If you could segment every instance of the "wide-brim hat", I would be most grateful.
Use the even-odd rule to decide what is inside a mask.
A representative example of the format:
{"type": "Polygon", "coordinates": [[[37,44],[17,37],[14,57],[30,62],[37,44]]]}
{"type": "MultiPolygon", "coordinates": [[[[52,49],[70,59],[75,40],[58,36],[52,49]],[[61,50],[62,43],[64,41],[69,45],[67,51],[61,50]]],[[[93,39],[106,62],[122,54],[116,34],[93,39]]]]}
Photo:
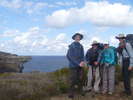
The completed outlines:
{"type": "Polygon", "coordinates": [[[73,40],[75,40],[75,38],[78,34],[80,36],[80,40],[84,39],[83,38],[83,35],[79,33],[75,33],[72,37],[73,40]]]}
{"type": "Polygon", "coordinates": [[[125,39],[127,37],[123,34],[119,34],[119,35],[115,37],[118,39],[125,39]]]}
{"type": "Polygon", "coordinates": [[[94,41],[93,40],[92,45],[98,45],[99,44],[98,41],[94,41]]]}
{"type": "Polygon", "coordinates": [[[103,45],[109,45],[109,42],[104,42],[103,45]]]}

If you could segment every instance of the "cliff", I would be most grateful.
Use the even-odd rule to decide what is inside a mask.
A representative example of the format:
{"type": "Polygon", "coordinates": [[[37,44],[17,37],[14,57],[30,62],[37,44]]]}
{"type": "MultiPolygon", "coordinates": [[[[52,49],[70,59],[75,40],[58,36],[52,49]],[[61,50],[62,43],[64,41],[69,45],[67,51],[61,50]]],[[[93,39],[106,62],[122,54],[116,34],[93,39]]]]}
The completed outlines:
{"type": "Polygon", "coordinates": [[[4,52],[0,52],[0,73],[7,72],[22,72],[23,68],[23,64],[31,59],[31,57],[27,56],[19,56],[15,54],[6,53],[4,52]]]}

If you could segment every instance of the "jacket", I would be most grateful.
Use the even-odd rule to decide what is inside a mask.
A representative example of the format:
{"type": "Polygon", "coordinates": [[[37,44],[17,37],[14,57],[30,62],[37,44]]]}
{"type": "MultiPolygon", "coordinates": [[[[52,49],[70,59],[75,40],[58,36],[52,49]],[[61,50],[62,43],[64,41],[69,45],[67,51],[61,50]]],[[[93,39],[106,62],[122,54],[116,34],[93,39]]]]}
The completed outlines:
{"type": "Polygon", "coordinates": [[[130,65],[129,66],[133,67],[133,49],[130,43],[126,43],[126,47],[123,49],[122,54],[123,58],[129,58],[130,62],[130,65]]]}
{"type": "Polygon", "coordinates": [[[67,58],[69,62],[69,67],[72,68],[77,67],[81,67],[79,65],[81,61],[84,61],[84,50],[82,45],[78,42],[73,42],[70,46],[69,44],[69,48],[67,54],[67,58]]]}
{"type": "Polygon", "coordinates": [[[104,49],[101,54],[101,60],[100,60],[102,64],[107,63],[112,65],[116,64],[116,57],[114,49],[111,47],[104,49]]]}
{"type": "Polygon", "coordinates": [[[99,61],[98,60],[101,50],[99,48],[95,49],[91,48],[87,51],[86,55],[86,59],[87,63],[88,64],[93,66],[95,61],[99,61]]]}

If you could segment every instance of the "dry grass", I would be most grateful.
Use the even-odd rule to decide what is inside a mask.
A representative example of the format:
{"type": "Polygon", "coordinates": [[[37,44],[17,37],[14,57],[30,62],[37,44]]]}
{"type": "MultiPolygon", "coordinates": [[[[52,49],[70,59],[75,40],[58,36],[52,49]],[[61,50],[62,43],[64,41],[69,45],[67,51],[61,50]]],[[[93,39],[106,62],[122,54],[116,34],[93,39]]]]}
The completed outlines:
{"type": "Polygon", "coordinates": [[[123,87],[122,83],[118,83],[120,84],[116,86],[116,90],[114,94],[112,95],[107,95],[99,94],[95,94],[92,92],[93,93],[88,93],[84,96],[79,95],[79,94],[74,97],[76,98],[73,99],[69,99],[67,94],[65,94],[58,96],[53,97],[49,100],[133,100],[133,96],[128,97],[121,93],[123,89],[123,87]]]}
{"type": "MultiPolygon", "coordinates": [[[[0,74],[0,100],[69,100],[67,97],[68,87],[69,89],[69,83],[68,79],[69,75],[69,70],[65,68],[65,69],[60,70],[55,72],[47,73],[34,72],[32,73],[8,73],[0,74]]],[[[113,96],[99,95],[88,94],[84,97],[77,95],[76,96],[74,100],[133,100],[133,99],[129,98],[126,97],[120,94],[123,88],[121,83],[120,81],[121,79],[119,69],[118,67],[117,76],[117,84],[115,93],[113,96]]],[[[85,77],[85,74],[84,75],[85,77]]]]}

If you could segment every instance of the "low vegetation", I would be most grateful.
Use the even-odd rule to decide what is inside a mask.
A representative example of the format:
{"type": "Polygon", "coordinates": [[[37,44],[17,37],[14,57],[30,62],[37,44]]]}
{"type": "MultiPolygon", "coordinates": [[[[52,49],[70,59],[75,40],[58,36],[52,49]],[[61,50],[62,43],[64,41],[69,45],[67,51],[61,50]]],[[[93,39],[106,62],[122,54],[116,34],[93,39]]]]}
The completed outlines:
{"type": "MultiPolygon", "coordinates": [[[[62,97],[66,98],[66,96],[61,96],[59,95],[63,95],[67,93],[69,88],[69,69],[67,68],[63,68],[63,69],[55,71],[56,72],[44,73],[40,72],[22,73],[6,73],[0,74],[0,100],[63,100],[63,99],[64,98],[62,97]],[[60,99],[59,98],[59,97],[62,98],[62,99],[60,99]],[[53,98],[54,96],[55,98],[53,98]]],[[[121,82],[122,78],[121,79],[120,68],[121,67],[117,66],[116,76],[117,78],[117,82],[116,80],[117,85],[121,82]]],[[[85,67],[83,77],[83,83],[85,83],[86,78],[86,74],[87,72],[85,67]]],[[[89,100],[87,99],[83,99],[84,100],[89,100]]],[[[81,99],[77,99],[77,100],[81,100],[81,99]]],[[[94,100],[98,100],[100,99],[96,99],[94,100]]],[[[121,99],[119,100],[123,100],[125,99],[121,99]]],[[[101,97],[100,95],[99,98],[101,97]]],[[[64,99],[65,100],[67,99],[64,99]]]]}

